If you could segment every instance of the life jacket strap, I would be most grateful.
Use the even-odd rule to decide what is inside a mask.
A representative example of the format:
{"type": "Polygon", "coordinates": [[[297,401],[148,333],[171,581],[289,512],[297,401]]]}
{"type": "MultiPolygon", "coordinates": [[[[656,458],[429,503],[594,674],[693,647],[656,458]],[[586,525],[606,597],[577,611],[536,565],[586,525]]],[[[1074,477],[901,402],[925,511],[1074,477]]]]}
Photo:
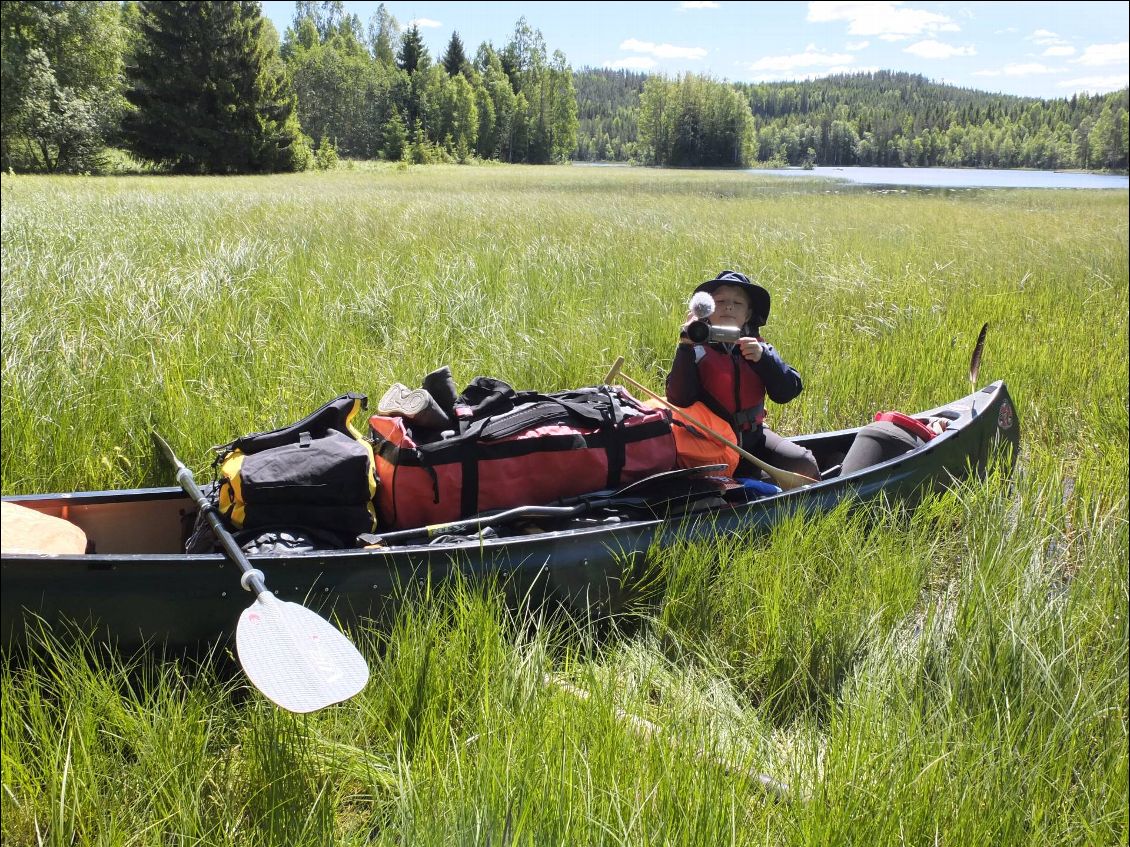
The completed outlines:
{"type": "Polygon", "coordinates": [[[883,411],[875,414],[875,421],[882,421],[889,422],[925,441],[929,441],[936,437],[936,433],[920,421],[897,411],[883,411]]]}
{"type": "Polygon", "coordinates": [[[742,429],[751,428],[761,424],[765,416],[765,406],[763,403],[749,408],[740,410],[732,416],[735,426],[742,429]]]}

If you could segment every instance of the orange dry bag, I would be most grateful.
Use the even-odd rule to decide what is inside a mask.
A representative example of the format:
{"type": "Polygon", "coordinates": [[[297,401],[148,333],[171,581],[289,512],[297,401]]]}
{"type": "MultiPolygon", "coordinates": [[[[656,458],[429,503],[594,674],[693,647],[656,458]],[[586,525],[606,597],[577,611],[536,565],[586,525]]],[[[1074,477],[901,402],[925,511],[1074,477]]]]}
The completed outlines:
{"type": "MultiPolygon", "coordinates": [[[[676,411],[672,415],[672,430],[674,435],[677,468],[689,468],[717,464],[727,464],[724,475],[733,476],[740,459],[737,452],[696,427],[676,411]]],[[[729,437],[734,433],[730,423],[709,409],[701,401],[685,408],[686,413],[705,426],[729,437]]],[[[650,399],[642,402],[654,408],[667,408],[657,401],[650,399]]]]}

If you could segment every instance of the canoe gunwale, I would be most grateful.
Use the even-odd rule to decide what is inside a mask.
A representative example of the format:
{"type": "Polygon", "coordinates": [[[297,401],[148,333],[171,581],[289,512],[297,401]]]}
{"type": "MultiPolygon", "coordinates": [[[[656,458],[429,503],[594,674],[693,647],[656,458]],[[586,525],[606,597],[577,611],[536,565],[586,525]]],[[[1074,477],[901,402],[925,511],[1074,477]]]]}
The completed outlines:
{"type": "MultiPolygon", "coordinates": [[[[753,508],[772,508],[781,503],[860,483],[886,478],[893,469],[938,453],[951,442],[964,436],[986,417],[979,407],[974,417],[962,413],[951,427],[924,445],[909,452],[865,468],[847,476],[836,476],[790,491],[784,491],[742,504],[730,504],[730,510],[738,512],[753,508]]],[[[29,506],[114,505],[143,499],[148,501],[183,500],[188,507],[192,505],[179,486],[140,489],[3,496],[3,500],[29,506]]],[[[132,553],[105,553],[63,554],[7,553],[0,555],[0,562],[20,560],[86,563],[96,567],[99,563],[152,561],[167,564],[214,564],[227,561],[222,552],[198,554],[148,552],[132,553]]],[[[609,534],[610,525],[596,525],[562,530],[550,530],[529,535],[481,539],[471,536],[466,543],[444,545],[444,550],[486,550],[521,545],[525,540],[539,538],[583,538],[593,534],[609,534]]],[[[388,554],[433,552],[438,548],[425,540],[420,542],[373,549],[353,548],[295,553],[288,556],[255,556],[249,557],[266,563],[295,559],[350,559],[362,554],[377,558],[388,554]]],[[[965,397],[913,416],[923,417],[958,408],[966,401],[985,393],[994,397],[984,404],[984,412],[1008,395],[1004,381],[996,381],[965,397]]],[[[793,441],[803,446],[845,440],[855,436],[862,427],[792,437],[793,441]]],[[[685,519],[648,518],[623,520],[616,527],[657,527],[664,524],[683,523],[685,519]]]]}
{"type": "MultiPolygon", "coordinates": [[[[768,531],[781,516],[801,510],[818,514],[846,499],[866,501],[885,494],[908,498],[927,487],[937,488],[984,470],[998,440],[1019,444],[1019,424],[1003,381],[930,411],[958,411],[954,426],[920,448],[845,477],[836,477],[756,500],[666,518],[623,519],[618,522],[438,545],[425,543],[369,549],[328,550],[282,556],[253,556],[249,559],[266,573],[268,586],[281,598],[298,602],[347,622],[384,617],[384,610],[404,601],[404,591],[460,575],[474,577],[498,576],[510,599],[560,603],[573,614],[605,616],[620,608],[626,587],[653,547],[681,539],[696,541],[768,531]],[[976,415],[968,414],[975,401],[976,415]]],[[[7,553],[0,555],[0,638],[5,648],[25,642],[35,619],[54,625],[77,620],[95,620],[103,641],[125,647],[160,642],[168,646],[201,645],[229,637],[248,597],[239,587],[236,567],[221,553],[194,554],[137,552],[66,555],[7,553]]],[[[144,499],[169,512],[168,500],[192,505],[178,487],[108,492],[15,496],[3,499],[51,508],[92,504],[102,510],[144,499]]],[[[798,443],[843,446],[860,428],[796,437],[798,443]]]]}

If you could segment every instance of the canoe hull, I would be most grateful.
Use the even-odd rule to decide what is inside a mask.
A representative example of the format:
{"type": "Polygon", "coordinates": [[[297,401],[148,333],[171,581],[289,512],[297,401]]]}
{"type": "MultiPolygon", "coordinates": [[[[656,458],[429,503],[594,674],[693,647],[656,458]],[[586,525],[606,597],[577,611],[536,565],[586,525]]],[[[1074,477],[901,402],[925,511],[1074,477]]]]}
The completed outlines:
{"type": "MultiPolygon", "coordinates": [[[[709,539],[721,534],[762,532],[796,509],[820,514],[846,499],[865,501],[881,496],[909,500],[958,480],[984,473],[994,454],[1002,451],[1009,462],[1019,445],[1019,423],[1005,384],[999,382],[937,410],[955,416],[951,429],[921,449],[844,478],[834,478],[790,493],[665,520],[636,520],[523,536],[469,541],[449,546],[420,545],[251,558],[265,574],[267,584],[280,598],[304,604],[347,625],[364,619],[385,619],[410,594],[459,576],[497,579],[514,605],[560,604],[572,614],[600,618],[621,608],[632,576],[642,570],[650,548],[680,539],[709,539]]],[[[39,621],[55,628],[72,623],[126,649],[153,642],[176,647],[205,644],[230,637],[240,613],[253,599],[239,587],[239,570],[221,554],[189,555],[175,552],[182,537],[182,522],[194,507],[178,488],[27,496],[4,498],[71,519],[95,540],[95,552],[79,556],[12,554],[0,555],[0,635],[5,646],[22,644],[39,621]]],[[[856,429],[796,438],[823,456],[846,449],[856,429]]]]}

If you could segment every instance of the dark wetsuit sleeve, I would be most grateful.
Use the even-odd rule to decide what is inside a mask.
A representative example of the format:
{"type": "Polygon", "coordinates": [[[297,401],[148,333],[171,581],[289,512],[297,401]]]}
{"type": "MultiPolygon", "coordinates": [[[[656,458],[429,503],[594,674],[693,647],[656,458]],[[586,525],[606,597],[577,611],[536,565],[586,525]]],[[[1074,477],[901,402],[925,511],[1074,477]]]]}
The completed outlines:
{"type": "Polygon", "coordinates": [[[675,406],[686,407],[692,405],[700,399],[701,388],[694,345],[677,344],[671,370],[666,378],[666,399],[675,406]]]}
{"type": "MultiPolygon", "coordinates": [[[[789,402],[801,393],[803,386],[799,373],[784,361],[770,343],[763,342],[763,352],[759,361],[751,365],[764,384],[768,396],[774,403],[783,404],[789,402]]],[[[667,384],[670,386],[670,377],[667,384]]]]}

